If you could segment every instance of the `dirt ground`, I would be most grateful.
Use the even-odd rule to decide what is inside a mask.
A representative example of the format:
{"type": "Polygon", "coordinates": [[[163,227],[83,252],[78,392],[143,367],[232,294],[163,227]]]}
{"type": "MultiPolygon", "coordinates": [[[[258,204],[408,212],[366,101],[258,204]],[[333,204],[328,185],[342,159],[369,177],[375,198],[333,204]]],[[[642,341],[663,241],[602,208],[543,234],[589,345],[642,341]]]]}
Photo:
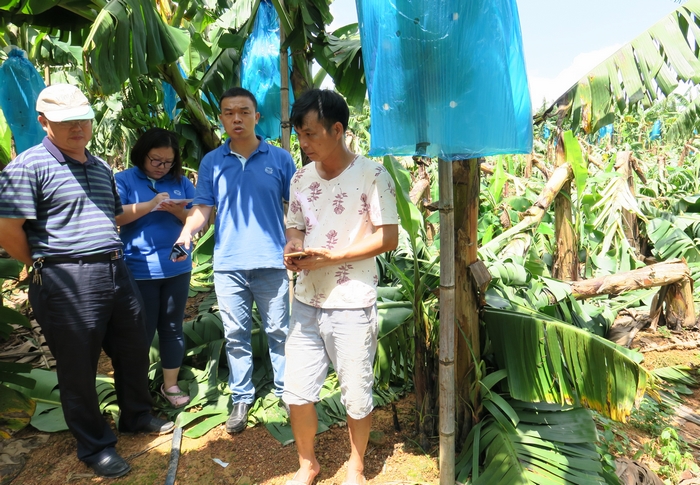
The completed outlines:
{"type": "MultiPolygon", "coordinates": [[[[292,478],[298,464],[294,445],[283,446],[261,425],[232,436],[225,432],[223,424],[199,439],[183,438],[175,484],[188,484],[278,485],[292,478]],[[215,459],[227,465],[222,467],[215,459]]],[[[69,432],[49,433],[47,442],[27,455],[27,462],[23,470],[11,483],[25,485],[44,484],[49,485],[71,483],[165,484],[170,457],[172,436],[121,435],[116,449],[132,465],[132,472],[118,480],[95,477],[76,457],[75,441],[69,432]]],[[[415,404],[412,394],[395,403],[399,429],[395,429],[392,407],[378,408],[374,414],[373,431],[379,432],[379,438],[370,443],[366,457],[366,475],[369,484],[425,484],[438,482],[437,440],[431,450],[422,450],[413,439],[415,404]]],[[[650,369],[681,364],[700,367],[700,346],[693,346],[700,333],[691,331],[661,332],[640,331],[633,346],[645,351],[645,366],[650,369]]],[[[346,427],[336,427],[317,436],[317,448],[321,471],[315,483],[322,485],[341,484],[345,475],[345,463],[349,455],[349,442],[346,427]]],[[[677,428],[691,446],[696,464],[700,462],[700,425],[679,418],[677,428]]],[[[632,452],[643,449],[649,438],[632,426],[624,426],[624,432],[629,438],[632,452]]],[[[696,389],[693,395],[687,397],[685,404],[692,413],[700,414],[700,389],[696,389]]],[[[29,426],[15,436],[20,439],[38,435],[37,431],[29,426]]],[[[644,455],[639,460],[655,470],[659,467],[652,457],[644,455]]],[[[201,295],[188,305],[189,319],[195,315],[201,295]]],[[[108,375],[111,371],[108,359],[103,355],[99,371],[108,375]]]]}
{"type": "MultiPolygon", "coordinates": [[[[278,485],[292,479],[298,463],[294,445],[283,446],[262,426],[257,426],[235,435],[227,434],[223,424],[199,439],[191,439],[183,437],[175,484],[179,485],[220,484],[245,485],[278,485]],[[214,461],[215,458],[228,465],[224,467],[214,461]]],[[[46,444],[32,450],[22,471],[10,484],[15,485],[41,485],[110,483],[119,484],[149,485],[165,483],[170,460],[172,436],[120,435],[116,450],[132,465],[131,473],[119,479],[96,478],[91,470],[77,459],[75,439],[67,432],[49,433],[46,444]]],[[[395,430],[392,406],[375,409],[372,430],[380,433],[377,442],[370,442],[365,460],[366,476],[369,484],[405,484],[437,483],[439,476],[437,465],[437,440],[433,449],[424,451],[413,441],[415,398],[409,394],[395,404],[400,430],[395,430]]],[[[315,482],[319,485],[341,484],[345,476],[345,464],[349,456],[349,441],[346,427],[335,427],[317,436],[316,447],[321,470],[315,482]]],[[[200,293],[189,300],[185,319],[195,318],[199,304],[207,293],[200,293]]],[[[108,376],[112,374],[111,363],[103,353],[97,371],[108,376]]],[[[41,434],[29,426],[14,436],[21,439],[41,434]]]]}
{"type": "MultiPolygon", "coordinates": [[[[292,478],[298,464],[294,445],[282,446],[261,426],[249,428],[240,434],[229,436],[222,425],[199,439],[183,438],[175,484],[195,484],[276,485],[292,478]],[[215,462],[215,458],[229,464],[225,468],[215,462]]],[[[68,483],[85,484],[99,483],[138,484],[148,485],[165,482],[169,462],[172,436],[120,435],[117,450],[132,465],[132,471],[125,477],[114,480],[95,477],[90,470],[77,459],[75,452],[75,441],[69,432],[51,433],[45,445],[32,451],[23,470],[11,483],[26,485],[55,485],[68,483]]],[[[401,431],[394,430],[391,406],[377,409],[374,415],[373,430],[384,433],[385,442],[381,444],[370,444],[366,456],[366,476],[370,484],[389,483],[436,483],[439,476],[434,453],[428,454],[419,449],[411,440],[414,404],[412,394],[395,404],[401,431]]],[[[318,458],[322,468],[316,483],[322,485],[341,484],[345,475],[345,462],[349,456],[349,442],[346,428],[337,427],[317,436],[318,458]]],[[[17,434],[17,438],[25,438],[37,434],[35,430],[26,429],[17,434]]]]}

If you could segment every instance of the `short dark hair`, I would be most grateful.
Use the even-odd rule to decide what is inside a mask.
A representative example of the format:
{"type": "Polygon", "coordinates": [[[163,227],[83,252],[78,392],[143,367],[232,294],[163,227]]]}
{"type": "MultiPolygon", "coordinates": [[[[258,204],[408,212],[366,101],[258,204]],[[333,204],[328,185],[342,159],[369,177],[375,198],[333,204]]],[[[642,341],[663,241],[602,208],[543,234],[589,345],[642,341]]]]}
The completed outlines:
{"type": "Polygon", "coordinates": [[[178,137],[176,133],[162,128],[151,128],[141,135],[133,147],[130,153],[130,160],[133,165],[143,170],[145,165],[147,156],[150,151],[155,148],[172,148],[174,155],[174,163],[168,173],[179,179],[182,177],[183,173],[178,137]]]}
{"type": "Polygon", "coordinates": [[[257,101],[254,95],[248,90],[241,87],[232,87],[225,91],[221,96],[219,100],[219,105],[220,107],[224,99],[231,97],[247,97],[253,102],[254,108],[257,112],[257,101]]]}
{"type": "Polygon", "coordinates": [[[349,108],[344,98],[339,94],[331,90],[312,89],[302,94],[294,103],[290,117],[291,124],[296,128],[302,128],[304,117],[310,112],[316,112],[318,115],[318,120],[328,131],[337,122],[341,123],[344,130],[347,130],[349,118],[349,108]]]}

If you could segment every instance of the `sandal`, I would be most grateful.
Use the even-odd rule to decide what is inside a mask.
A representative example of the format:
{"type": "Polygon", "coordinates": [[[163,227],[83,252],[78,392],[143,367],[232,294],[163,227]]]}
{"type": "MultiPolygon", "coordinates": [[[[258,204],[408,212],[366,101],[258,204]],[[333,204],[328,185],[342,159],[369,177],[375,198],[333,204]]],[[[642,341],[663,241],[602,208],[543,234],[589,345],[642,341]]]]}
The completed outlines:
{"type": "Polygon", "coordinates": [[[184,406],[190,402],[190,398],[188,394],[183,391],[176,385],[171,387],[167,390],[164,389],[164,385],[161,385],[161,394],[170,404],[174,408],[179,408],[184,406]]]}

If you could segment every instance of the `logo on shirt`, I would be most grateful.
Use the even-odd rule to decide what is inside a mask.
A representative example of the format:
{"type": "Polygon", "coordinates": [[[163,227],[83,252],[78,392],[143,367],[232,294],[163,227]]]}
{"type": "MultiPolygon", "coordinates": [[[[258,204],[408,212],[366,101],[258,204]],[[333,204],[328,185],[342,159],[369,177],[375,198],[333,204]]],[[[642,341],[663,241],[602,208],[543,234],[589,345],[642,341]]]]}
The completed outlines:
{"type": "Polygon", "coordinates": [[[270,175],[272,175],[274,170],[270,167],[266,167],[265,170],[266,173],[270,175]]]}
{"type": "Polygon", "coordinates": [[[178,195],[182,195],[181,191],[177,190],[174,190],[174,194],[180,196],[178,195]]]}

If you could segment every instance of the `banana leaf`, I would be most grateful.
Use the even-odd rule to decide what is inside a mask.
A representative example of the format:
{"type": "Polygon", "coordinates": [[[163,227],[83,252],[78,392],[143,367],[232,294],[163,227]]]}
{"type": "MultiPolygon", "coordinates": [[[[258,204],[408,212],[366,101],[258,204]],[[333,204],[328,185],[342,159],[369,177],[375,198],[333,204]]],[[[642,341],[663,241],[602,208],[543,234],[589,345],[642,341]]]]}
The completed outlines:
{"type": "Polygon", "coordinates": [[[582,404],[610,418],[624,422],[649,385],[654,381],[653,376],[636,362],[630,351],[604,339],[555,319],[536,315],[486,307],[481,314],[499,368],[508,371],[508,390],[513,398],[529,402],[544,402],[564,404],[582,404]]]}
{"type": "Polygon", "coordinates": [[[36,402],[30,399],[19,391],[0,384],[0,440],[4,439],[8,439],[17,431],[21,430],[29,424],[36,409],[36,402]]]}
{"type": "Polygon", "coordinates": [[[467,438],[466,444],[456,463],[457,482],[478,485],[508,484],[537,485],[571,484],[584,485],[619,483],[604,470],[599,452],[594,444],[597,440],[597,433],[591,413],[587,409],[567,406],[523,403],[513,400],[503,401],[497,409],[499,413],[507,411],[517,416],[517,425],[510,421],[489,416],[475,426],[467,438]],[[480,467],[480,456],[485,456],[480,467]]]}
{"type": "Polygon", "coordinates": [[[696,240],[692,238],[679,227],[675,223],[675,218],[671,220],[658,218],[651,220],[647,229],[648,236],[654,247],[652,251],[659,259],[664,260],[675,258],[683,258],[689,263],[695,263],[700,262],[700,249],[696,243],[696,240]]]}
{"type": "Polygon", "coordinates": [[[580,128],[586,133],[593,133],[611,122],[616,111],[622,113],[639,104],[649,105],[661,95],[668,96],[674,91],[681,81],[693,85],[700,83],[700,62],[696,45],[700,35],[700,0],[689,0],[586,74],[543,113],[535,117],[535,124],[542,123],[551,116],[565,116],[571,119],[573,132],[580,128]]]}
{"type": "Polygon", "coordinates": [[[174,63],[182,56],[189,44],[189,33],[166,25],[156,10],[152,2],[140,2],[136,0],[111,0],[98,14],[83,47],[85,64],[93,76],[96,83],[93,90],[106,95],[119,91],[127,78],[154,73],[159,65],[174,63]]]}

